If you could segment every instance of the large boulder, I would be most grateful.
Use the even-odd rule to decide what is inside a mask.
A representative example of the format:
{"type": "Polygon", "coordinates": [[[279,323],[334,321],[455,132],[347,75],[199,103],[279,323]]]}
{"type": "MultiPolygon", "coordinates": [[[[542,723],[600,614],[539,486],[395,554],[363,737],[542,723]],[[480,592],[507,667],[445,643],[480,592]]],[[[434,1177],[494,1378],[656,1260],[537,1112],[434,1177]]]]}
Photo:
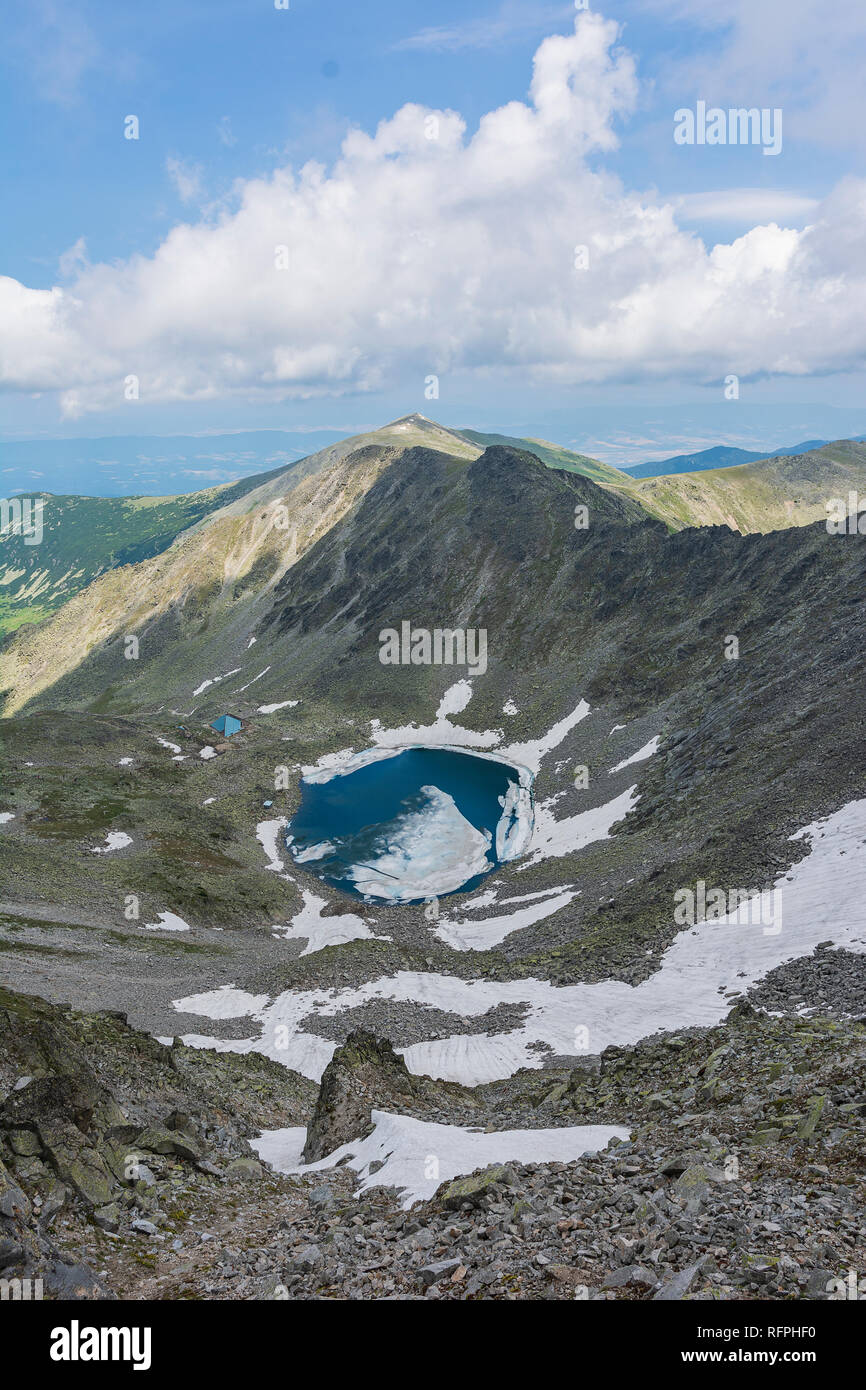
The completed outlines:
{"type": "Polygon", "coordinates": [[[336,1050],[323,1075],[318,1098],[308,1129],[303,1158],[306,1163],[317,1162],[347,1142],[363,1137],[370,1127],[373,1108],[400,1109],[413,1099],[414,1083],[402,1057],[395,1052],[390,1042],[363,1030],[357,1030],[349,1035],[344,1045],[336,1050]]]}

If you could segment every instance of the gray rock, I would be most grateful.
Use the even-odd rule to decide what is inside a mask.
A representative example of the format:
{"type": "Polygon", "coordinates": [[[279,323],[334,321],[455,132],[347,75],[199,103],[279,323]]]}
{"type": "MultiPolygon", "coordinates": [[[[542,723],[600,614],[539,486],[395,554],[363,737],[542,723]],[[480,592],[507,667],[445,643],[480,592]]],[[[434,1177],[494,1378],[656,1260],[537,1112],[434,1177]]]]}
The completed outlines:
{"type": "Polygon", "coordinates": [[[94,1222],[100,1229],[113,1233],[117,1232],[119,1224],[119,1210],[116,1204],[112,1203],[95,1211],[93,1218],[94,1222]]]}
{"type": "Polygon", "coordinates": [[[623,1287],[632,1284],[654,1289],[658,1284],[658,1278],[651,1270],[644,1266],[637,1264],[631,1264],[613,1271],[603,1280],[602,1288],[607,1289],[623,1287]]]}
{"type": "Polygon", "coordinates": [[[139,1218],[132,1221],[131,1225],[132,1229],[142,1234],[153,1236],[158,1235],[158,1229],[154,1223],[143,1218],[139,1218]]]}
{"type": "Polygon", "coordinates": [[[704,1256],[694,1263],[676,1274],[670,1279],[665,1281],[653,1296],[653,1301],[677,1301],[683,1299],[692,1287],[704,1265],[704,1256]]]}
{"type": "Polygon", "coordinates": [[[413,1095],[413,1083],[403,1058],[394,1051],[391,1043],[364,1030],[351,1033],[342,1047],[337,1048],[323,1075],[315,1108],[308,1129],[303,1154],[304,1163],[317,1162],[347,1142],[362,1137],[369,1129],[373,1107],[401,1110],[413,1095]]]}
{"type": "Polygon", "coordinates": [[[232,1161],[226,1169],[226,1175],[246,1181],[255,1181],[263,1177],[264,1173],[263,1165],[258,1160],[250,1158],[239,1158],[232,1161]]]}
{"type": "Polygon", "coordinates": [[[453,1274],[461,1265],[461,1259],[447,1259],[431,1263],[422,1267],[418,1271],[418,1276],[422,1284],[426,1287],[432,1285],[453,1274]]]}

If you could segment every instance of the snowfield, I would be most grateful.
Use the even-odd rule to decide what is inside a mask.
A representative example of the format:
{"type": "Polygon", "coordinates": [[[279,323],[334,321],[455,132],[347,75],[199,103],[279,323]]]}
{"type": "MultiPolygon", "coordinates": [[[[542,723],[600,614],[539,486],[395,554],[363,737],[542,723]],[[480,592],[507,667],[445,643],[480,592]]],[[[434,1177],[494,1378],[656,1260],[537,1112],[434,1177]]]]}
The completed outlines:
{"type": "MultiPolygon", "coordinates": [[[[336,1044],[302,1030],[302,1020],[313,1011],[333,1016],[373,999],[389,999],[420,1006],[430,1005],[466,1018],[480,1015],[501,1003],[528,1004],[528,1015],[520,1027],[493,1036],[459,1034],[402,1049],[411,1071],[471,1085],[507,1077],[521,1067],[539,1068],[543,1058],[530,1045],[542,1041],[559,1054],[598,1053],[611,1044],[629,1044],[660,1030],[716,1025],[728,1012],[734,999],[778,965],[810,953],[825,940],[856,953],[866,953],[866,868],[862,848],[866,835],[866,799],[852,802],[834,815],[803,828],[792,839],[808,839],[811,852],[774,885],[781,892],[782,922],[769,928],[741,921],[738,912],[681,930],[663,956],[658,971],[635,987],[616,980],[565,986],[535,979],[502,982],[405,971],[348,989],[287,991],[268,1001],[234,989],[217,989],[176,1001],[177,1010],[206,1017],[249,1017],[252,1033],[244,1040],[222,1040],[199,1033],[185,1037],[187,1044],[241,1052],[257,1050],[318,1081],[336,1044]]],[[[771,889],[760,897],[768,920],[775,906],[771,889]]]]}
{"type": "Polygon", "coordinates": [[[267,1131],[249,1142],[262,1158],[283,1174],[316,1173],[344,1163],[360,1175],[359,1194],[374,1186],[393,1187],[400,1191],[403,1209],[431,1198],[442,1183],[486,1166],[512,1161],[520,1163],[569,1162],[604,1148],[612,1138],[627,1140],[630,1132],[621,1126],[584,1126],[531,1130],[507,1130],[491,1133],[426,1121],[385,1111],[372,1110],[373,1131],[366,1139],[350,1142],[315,1164],[302,1164],[301,1157],[307,1130],[297,1127],[267,1131]]]}

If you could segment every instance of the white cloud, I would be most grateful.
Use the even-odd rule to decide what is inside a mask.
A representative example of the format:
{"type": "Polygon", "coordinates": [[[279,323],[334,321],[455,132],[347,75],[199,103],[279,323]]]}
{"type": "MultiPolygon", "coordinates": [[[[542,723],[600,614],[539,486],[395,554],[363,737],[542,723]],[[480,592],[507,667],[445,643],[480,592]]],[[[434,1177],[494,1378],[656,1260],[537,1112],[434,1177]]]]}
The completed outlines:
{"type": "Polygon", "coordinates": [[[176,157],[170,155],[165,162],[166,170],[179,196],[183,202],[191,202],[200,198],[203,190],[201,166],[191,165],[176,157]]]}
{"type": "Polygon", "coordinates": [[[617,46],[617,25],[583,13],[572,35],[546,38],[536,54],[529,102],[512,102],[485,115],[471,138],[460,115],[407,104],[370,135],[354,129],[332,171],[312,162],[238,184],[233,206],[175,227],[152,257],[135,256],[123,264],[83,266],[69,289],[38,290],[0,279],[0,309],[6,329],[0,351],[0,379],[9,389],[59,390],[67,414],[98,410],[122,400],[124,377],[138,376],[142,401],[309,397],[395,387],[439,374],[446,397],[448,373],[498,375],[499,381],[576,383],[670,378],[695,382],[773,373],[799,374],[854,369],[866,358],[866,183],[847,179],[815,210],[804,230],[769,222],[711,249],[678,225],[675,205],[625,189],[603,168],[603,156],[617,147],[616,125],[635,108],[637,85],[633,60],[617,46]],[[589,247],[589,269],[574,269],[576,245],[589,247]],[[275,269],[275,247],[288,246],[288,270],[275,269]]]}
{"type": "Polygon", "coordinates": [[[78,98],[84,77],[106,60],[101,46],[87,20],[60,0],[29,0],[21,16],[17,16],[18,30],[12,29],[10,39],[8,27],[11,16],[7,15],[5,40],[19,56],[21,66],[30,77],[37,93],[42,99],[64,105],[73,104],[78,98]]]}
{"type": "Polygon", "coordinates": [[[73,245],[60,255],[58,262],[58,268],[61,276],[67,278],[77,273],[80,269],[88,264],[86,242],[85,237],[79,237],[73,245]]]}
{"type": "Polygon", "coordinates": [[[820,200],[796,192],[765,187],[751,188],[747,187],[716,190],[679,195],[672,200],[680,221],[699,221],[706,220],[730,223],[764,223],[772,221],[785,221],[799,223],[813,216],[820,200]]]}
{"type": "Polygon", "coordinates": [[[394,50],[466,51],[496,48],[509,40],[529,34],[541,32],[574,13],[573,4],[544,6],[512,2],[503,4],[495,15],[469,20],[449,26],[430,26],[393,44],[394,50]]]}

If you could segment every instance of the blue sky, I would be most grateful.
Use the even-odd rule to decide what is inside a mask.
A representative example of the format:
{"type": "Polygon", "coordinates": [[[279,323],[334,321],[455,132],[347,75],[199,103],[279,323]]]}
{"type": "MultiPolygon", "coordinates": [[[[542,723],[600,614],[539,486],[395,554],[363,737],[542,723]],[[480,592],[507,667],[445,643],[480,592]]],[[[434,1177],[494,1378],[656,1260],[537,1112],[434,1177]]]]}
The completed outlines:
{"type": "Polygon", "coordinates": [[[440,419],[492,428],[556,420],[567,434],[569,409],[715,404],[731,371],[749,403],[861,405],[866,349],[863,237],[866,16],[860,0],[838,0],[831,13],[815,0],[734,0],[717,10],[702,0],[613,0],[586,16],[570,4],[292,0],[285,11],[264,0],[152,0],[146,7],[30,0],[9,8],[1,85],[6,211],[0,249],[7,345],[0,353],[4,437],[363,427],[415,408],[440,419]],[[672,137],[674,112],[699,102],[783,110],[785,143],[778,157],[753,146],[679,146],[672,137]],[[291,261],[288,277],[273,279],[273,250],[284,234],[291,261]],[[577,243],[589,246],[591,266],[576,282],[570,255],[577,243]],[[419,131],[436,112],[442,131],[424,141],[419,131]],[[128,114],[140,122],[140,139],[123,139],[128,114]],[[436,375],[441,395],[426,399],[424,382],[436,375]],[[137,378],[138,398],[126,400],[122,383],[137,378]]]}

